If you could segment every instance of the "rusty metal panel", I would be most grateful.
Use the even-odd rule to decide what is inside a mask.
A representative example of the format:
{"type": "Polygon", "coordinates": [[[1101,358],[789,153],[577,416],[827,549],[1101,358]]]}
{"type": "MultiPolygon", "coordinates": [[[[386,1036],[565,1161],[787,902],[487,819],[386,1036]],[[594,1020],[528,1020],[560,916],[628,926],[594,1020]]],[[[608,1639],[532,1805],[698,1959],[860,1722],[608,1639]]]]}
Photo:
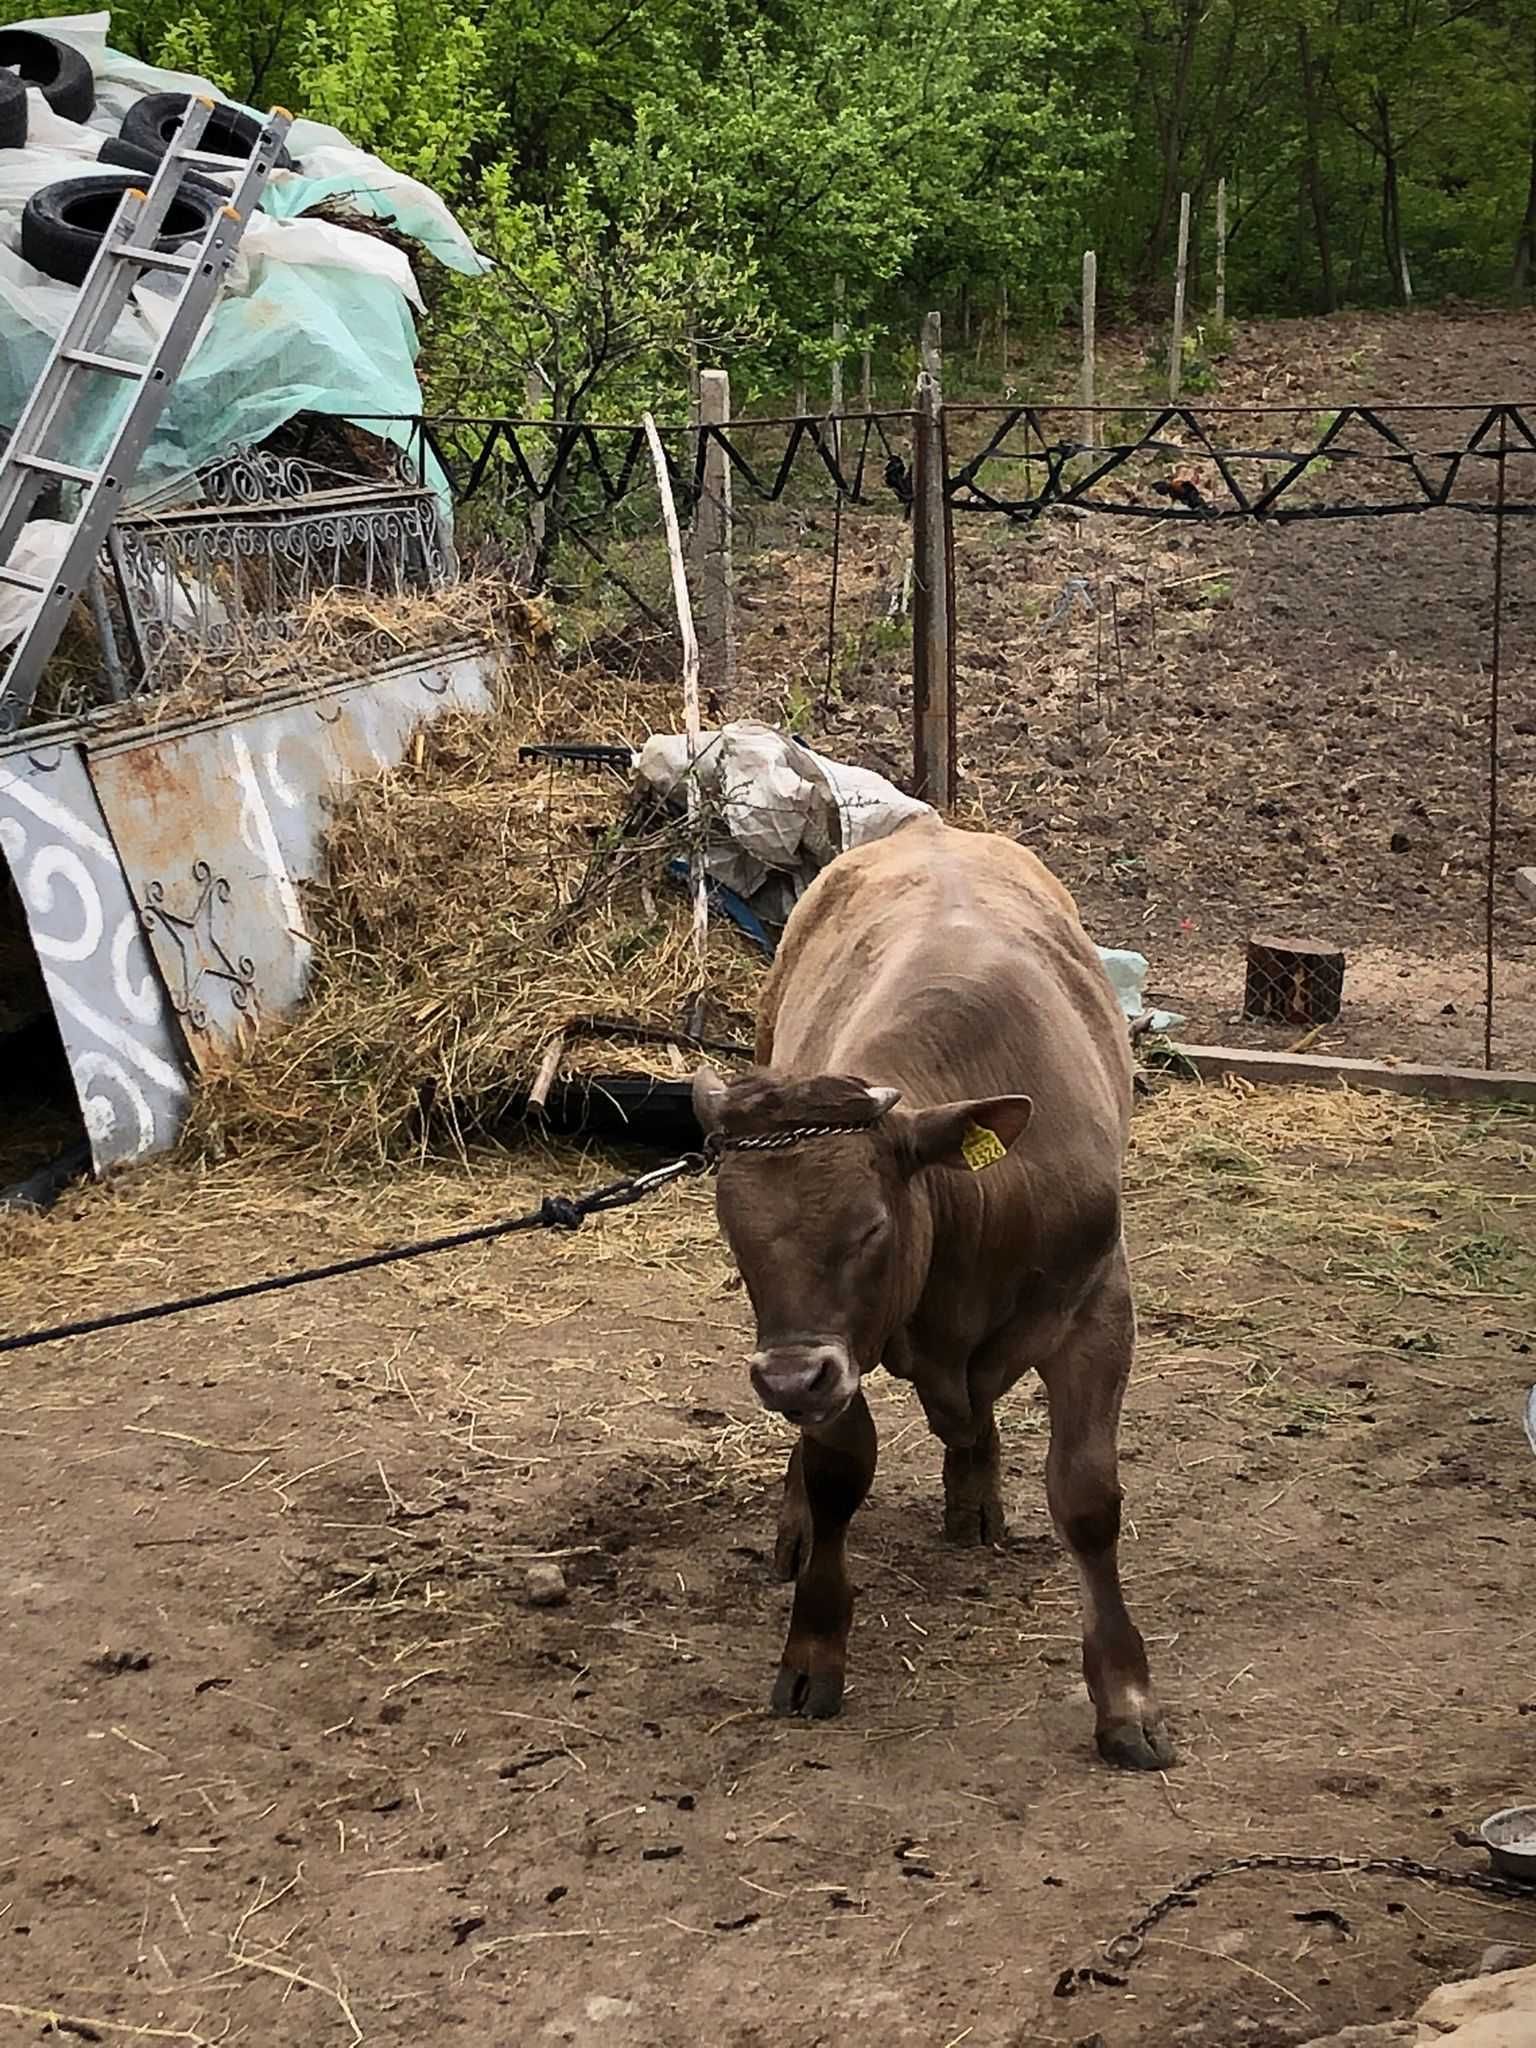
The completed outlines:
{"type": "Polygon", "coordinates": [[[494,659],[481,649],[434,657],[409,657],[367,674],[248,707],[226,707],[218,717],[89,746],[89,771],[171,999],[198,1069],[207,1074],[227,1062],[259,1024],[292,1008],[305,991],[311,951],[299,885],[320,875],[328,800],[349,783],[398,762],[415,731],[447,709],[488,710],[494,659]]]}
{"type": "Polygon", "coordinates": [[[189,1102],[186,1050],[79,745],[67,742],[39,743],[35,740],[0,752],[0,846],[13,874],[61,1033],[97,1170],[167,1148],[179,1134],[189,1102]]]}

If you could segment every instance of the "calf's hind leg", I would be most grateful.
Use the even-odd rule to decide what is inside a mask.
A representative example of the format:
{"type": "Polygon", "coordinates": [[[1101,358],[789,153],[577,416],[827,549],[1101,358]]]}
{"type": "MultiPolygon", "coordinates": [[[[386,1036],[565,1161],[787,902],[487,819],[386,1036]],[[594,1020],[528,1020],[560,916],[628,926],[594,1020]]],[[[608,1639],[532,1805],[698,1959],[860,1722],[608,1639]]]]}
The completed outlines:
{"type": "Polygon", "coordinates": [[[985,1546],[1001,1543],[1008,1531],[1001,1493],[1001,1450],[996,1420],[989,1406],[973,1443],[953,1444],[946,1442],[943,1465],[944,1507],[944,1533],[947,1540],[961,1546],[985,1546]]]}
{"type": "Polygon", "coordinates": [[[775,1714],[827,1719],[841,1711],[853,1601],[845,1554],[847,1525],[868,1492],[876,1467],[877,1439],[873,1420],[861,1390],[833,1424],[805,1430],[790,1466],[781,1521],[781,1561],[799,1564],[788,1635],[770,1703],[775,1714]],[[785,1518],[798,1522],[802,1499],[804,1520],[795,1531],[797,1541],[785,1546],[785,1518]]]}
{"type": "Polygon", "coordinates": [[[1083,1673],[1096,1710],[1096,1743],[1105,1760],[1125,1768],[1156,1769],[1169,1765],[1175,1757],[1151,1683],[1144,1642],[1127,1609],[1120,1583],[1117,1555],[1121,1516],[1117,1442],[1120,1407],[1134,1349],[1135,1321],[1124,1259],[1099,1296],[1079,1315],[1064,1344],[1041,1371],[1050,1397],[1051,1435],[1046,1467],[1048,1503],[1057,1533],[1074,1558],[1081,1582],[1084,1612],[1083,1673]]]}

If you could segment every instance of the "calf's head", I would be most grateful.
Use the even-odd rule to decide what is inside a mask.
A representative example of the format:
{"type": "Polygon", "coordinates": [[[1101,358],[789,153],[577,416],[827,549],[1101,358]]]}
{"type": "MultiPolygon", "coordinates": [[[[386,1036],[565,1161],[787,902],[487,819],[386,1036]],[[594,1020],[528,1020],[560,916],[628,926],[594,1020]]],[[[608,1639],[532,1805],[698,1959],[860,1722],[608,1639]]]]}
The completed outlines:
{"type": "Polygon", "coordinates": [[[701,1124],[722,1155],[716,1197],[721,1225],[755,1311],[757,1344],[749,1363],[751,1381],[763,1405],[793,1422],[815,1427],[835,1420],[854,1396],[862,1374],[876,1365],[897,1324],[912,1310],[920,1284],[911,1225],[911,1182],[925,1169],[983,1172],[1002,1160],[1026,1129],[1033,1106],[1025,1095],[959,1101],[917,1111],[901,1108],[899,1091],[839,1075],[785,1081],[760,1072],[729,1086],[705,1069],[694,1082],[694,1102],[701,1124]],[[835,1131],[774,1146],[761,1143],[825,1124],[835,1131]]]}

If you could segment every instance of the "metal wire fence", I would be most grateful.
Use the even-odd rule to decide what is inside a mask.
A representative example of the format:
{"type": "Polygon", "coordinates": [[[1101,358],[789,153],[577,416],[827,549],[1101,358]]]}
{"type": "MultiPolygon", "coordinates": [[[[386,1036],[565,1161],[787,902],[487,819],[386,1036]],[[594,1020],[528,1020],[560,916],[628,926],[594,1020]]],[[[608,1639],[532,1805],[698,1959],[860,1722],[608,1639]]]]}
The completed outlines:
{"type": "MultiPolygon", "coordinates": [[[[1158,1000],[1205,1040],[1525,1067],[1536,1014],[1536,915],[1515,880],[1536,857],[1536,677],[1521,624],[1536,601],[1536,409],[1518,406],[1188,406],[946,406],[942,419],[951,626],[948,651],[960,812],[1031,842],[1075,889],[1095,937],[1145,953],[1158,1000]]],[[[911,786],[913,621],[928,595],[913,579],[912,413],[887,412],[663,429],[668,466],[685,519],[719,498],[730,537],[735,668],[709,697],[709,717],[759,716],[911,786]]],[[[675,640],[656,492],[638,424],[436,418],[411,424],[420,463],[452,492],[463,552],[556,588],[586,656],[644,664],[658,677],[656,725],[670,723],[675,640]]]]}

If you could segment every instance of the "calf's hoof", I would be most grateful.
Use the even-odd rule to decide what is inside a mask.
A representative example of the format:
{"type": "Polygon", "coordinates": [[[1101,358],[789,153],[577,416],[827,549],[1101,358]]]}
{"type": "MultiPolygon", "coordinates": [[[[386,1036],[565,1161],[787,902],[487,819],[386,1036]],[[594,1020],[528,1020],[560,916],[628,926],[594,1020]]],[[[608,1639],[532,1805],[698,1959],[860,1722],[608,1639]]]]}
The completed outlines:
{"type": "Polygon", "coordinates": [[[959,1547],[989,1547],[1002,1543],[1007,1535],[1006,1515],[1000,1498],[994,1496],[977,1501],[946,1502],[944,1519],[944,1533],[946,1541],[959,1547]]]}
{"type": "Polygon", "coordinates": [[[841,1674],[829,1672],[807,1673],[786,1663],[780,1666],[771,1695],[770,1706],[774,1717],[833,1718],[841,1712],[844,1682],[841,1674]]]}
{"type": "Polygon", "coordinates": [[[1175,1765],[1176,1753],[1161,1712],[1150,1707],[1144,1714],[1131,1716],[1101,1725],[1096,1732],[1097,1747],[1104,1760],[1118,1768],[1137,1770],[1162,1770],[1175,1765]]]}

